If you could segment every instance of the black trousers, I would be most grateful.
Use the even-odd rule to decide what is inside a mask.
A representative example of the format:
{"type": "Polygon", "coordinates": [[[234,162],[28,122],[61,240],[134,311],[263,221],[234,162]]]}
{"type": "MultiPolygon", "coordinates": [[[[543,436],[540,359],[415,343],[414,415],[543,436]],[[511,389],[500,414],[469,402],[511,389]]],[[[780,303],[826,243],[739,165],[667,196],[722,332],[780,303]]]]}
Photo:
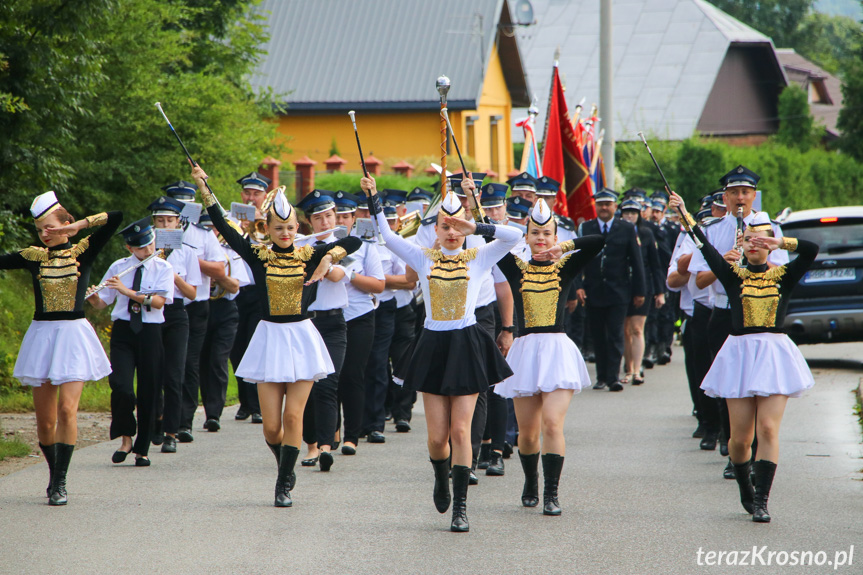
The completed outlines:
{"type": "MultiPolygon", "coordinates": [[[[710,347],[711,355],[711,363],[719,352],[728,336],[731,332],[732,327],[730,310],[724,309],[714,308],[709,320],[708,329],[708,343],[710,347]]],[[[719,409],[721,429],[727,439],[730,435],[730,424],[726,400],[723,398],[717,398],[719,409]]]]}
{"type": "Polygon", "coordinates": [[[588,304],[587,313],[593,342],[596,365],[597,379],[602,382],[609,383],[618,382],[621,360],[624,350],[624,338],[623,325],[628,307],[627,303],[609,306],[598,306],[588,304]]]}
{"type": "Polygon", "coordinates": [[[365,394],[365,376],[366,366],[371,350],[374,339],[375,325],[375,314],[373,310],[347,322],[347,346],[343,365],[338,384],[338,400],[344,415],[344,441],[356,444],[359,440],[364,412],[365,394]]]}
{"type": "Polygon", "coordinates": [[[343,313],[339,310],[337,314],[312,318],[312,323],[321,335],[335,368],[335,372],[322,379],[315,382],[304,411],[303,430],[304,443],[333,446],[335,434],[338,425],[338,386],[347,346],[347,328],[343,313]]]}
{"type": "Polygon", "coordinates": [[[155,417],[157,398],[156,390],[162,369],[163,355],[161,333],[161,324],[144,323],[142,331],[137,334],[133,333],[129,322],[124,320],[116,320],[113,324],[110,346],[112,372],[109,376],[112,418],[110,429],[111,440],[123,436],[137,436],[132,449],[137,454],[145,456],[148,454],[155,417]],[[137,374],[137,399],[135,388],[137,374]],[[137,422],[134,414],[137,406],[137,422]]]}
{"type": "Polygon", "coordinates": [[[366,367],[365,382],[365,401],[362,428],[362,435],[367,434],[372,431],[384,432],[386,412],[385,405],[390,380],[389,371],[389,351],[395,329],[396,310],[397,306],[394,298],[380,304],[375,311],[375,324],[373,344],[366,367]]]}
{"type": "Polygon", "coordinates": [[[235,301],[223,298],[210,301],[207,329],[201,353],[200,374],[200,389],[202,401],[207,419],[220,419],[225,403],[229,376],[228,371],[228,361],[232,349],[239,320],[238,310],[235,301]]]}
{"type": "MultiPolygon", "coordinates": [[[[488,414],[488,392],[478,393],[477,400],[471,426],[471,439],[473,455],[473,463],[475,467],[479,454],[480,448],[485,431],[488,414]]],[[[489,334],[494,340],[495,334],[495,325],[494,302],[487,305],[476,308],[475,313],[477,324],[489,334]]]]}
{"type": "MultiPolygon", "coordinates": [[[[657,346],[660,344],[659,333],[659,325],[661,308],[657,308],[652,300],[646,302],[649,306],[644,328],[645,350],[647,353],[649,346],[657,346]]],[[[657,354],[661,354],[662,348],[656,347],[657,354]]]]}
{"type": "MultiPolygon", "coordinates": [[[[395,320],[395,327],[389,351],[392,361],[392,365],[397,365],[404,355],[411,349],[411,345],[416,334],[415,329],[416,315],[413,302],[396,309],[395,320]]],[[[417,397],[416,392],[407,391],[401,386],[392,381],[392,373],[390,368],[388,399],[387,405],[394,421],[411,421],[412,409],[417,397]]]]}
{"type": "Polygon", "coordinates": [[[194,415],[198,405],[198,399],[200,380],[200,362],[202,349],[207,330],[209,310],[209,301],[195,301],[186,306],[189,322],[189,331],[183,387],[180,423],[180,429],[192,429],[194,415]]]}
{"type": "MultiPolygon", "coordinates": [[[[496,393],[492,386],[486,391],[487,401],[487,412],[486,425],[483,437],[483,441],[490,441],[492,450],[503,451],[507,431],[508,413],[507,400],[496,393]]],[[[498,306],[494,304],[495,332],[496,336],[500,334],[502,323],[499,311],[498,306]]]]}
{"type": "Polygon", "coordinates": [[[680,302],[680,292],[666,292],[666,302],[664,306],[658,310],[657,335],[658,342],[660,346],[660,351],[664,350],[670,354],[674,338],[675,328],[675,324],[681,312],[679,308],[680,302]]]}
{"type": "MultiPolygon", "coordinates": [[[[263,315],[262,307],[254,286],[240,287],[240,293],[235,300],[237,306],[239,317],[236,334],[230,356],[230,360],[235,373],[248,347],[250,341],[263,315]]],[[[248,413],[260,413],[260,407],[256,385],[244,381],[241,377],[236,377],[240,409],[248,413]]]]}
{"type": "Polygon", "coordinates": [[[699,422],[703,420],[703,416],[700,412],[700,402],[697,390],[700,384],[696,378],[695,356],[692,347],[692,316],[682,312],[683,317],[682,330],[682,344],[684,352],[684,360],[689,390],[694,411],[699,422]]]}
{"type": "Polygon", "coordinates": [[[164,316],[165,322],[161,325],[162,341],[164,353],[163,368],[157,386],[157,406],[156,419],[162,418],[163,432],[175,435],[179,427],[181,408],[181,396],[185,369],[186,347],[189,331],[189,319],[181,299],[178,305],[169,305],[164,308],[164,316]]]}
{"type": "Polygon", "coordinates": [[[720,425],[720,412],[719,399],[707,396],[700,387],[703,380],[710,368],[713,356],[708,342],[709,334],[709,323],[713,310],[695,301],[692,319],[687,328],[690,334],[694,359],[694,377],[697,390],[699,421],[703,422],[709,432],[718,433],[720,425]]]}

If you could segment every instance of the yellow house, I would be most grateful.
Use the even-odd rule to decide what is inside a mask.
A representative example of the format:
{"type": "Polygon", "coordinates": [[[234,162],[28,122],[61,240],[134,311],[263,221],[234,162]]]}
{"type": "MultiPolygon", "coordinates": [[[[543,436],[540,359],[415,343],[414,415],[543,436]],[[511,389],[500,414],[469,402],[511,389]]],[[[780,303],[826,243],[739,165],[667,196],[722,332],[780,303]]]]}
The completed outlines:
{"type": "MultiPolygon", "coordinates": [[[[315,160],[320,171],[334,146],[347,162],[346,170],[360,170],[359,156],[348,111],[354,109],[365,156],[373,155],[389,166],[403,159],[440,156],[440,101],[436,86],[438,76],[447,75],[452,83],[447,98],[449,114],[462,154],[471,157],[482,171],[494,171],[501,180],[514,168],[512,153],[513,108],[529,105],[529,92],[507,0],[377,0],[368,3],[351,0],[265,0],[262,4],[270,36],[265,55],[253,82],[284,96],[288,111],[278,118],[280,134],[290,137],[290,153],[279,159],[288,165],[305,156],[315,160]]],[[[450,145],[449,169],[459,167],[454,148],[450,145]]],[[[427,165],[414,166],[420,173],[427,165]]]]}

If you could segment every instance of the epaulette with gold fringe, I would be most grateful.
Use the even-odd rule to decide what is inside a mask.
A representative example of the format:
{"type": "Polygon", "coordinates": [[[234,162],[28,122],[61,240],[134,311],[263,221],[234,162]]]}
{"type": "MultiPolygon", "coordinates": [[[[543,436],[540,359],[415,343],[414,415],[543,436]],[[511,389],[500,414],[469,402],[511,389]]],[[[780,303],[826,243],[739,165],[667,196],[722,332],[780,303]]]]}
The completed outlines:
{"type": "Polygon", "coordinates": [[[479,248],[475,247],[464,250],[455,256],[449,256],[445,254],[439,249],[430,249],[424,248],[423,250],[426,256],[431,260],[435,262],[445,258],[451,259],[456,261],[465,262],[471,261],[476,258],[476,256],[479,248]]]}

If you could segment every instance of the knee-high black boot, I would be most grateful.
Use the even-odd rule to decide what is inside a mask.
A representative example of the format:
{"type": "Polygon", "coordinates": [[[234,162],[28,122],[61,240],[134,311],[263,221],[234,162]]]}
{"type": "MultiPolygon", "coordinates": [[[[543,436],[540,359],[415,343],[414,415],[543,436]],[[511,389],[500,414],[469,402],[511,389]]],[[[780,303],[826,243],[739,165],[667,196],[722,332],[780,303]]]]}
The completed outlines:
{"type": "Polygon", "coordinates": [[[767,523],[772,520],[767,508],[767,504],[777,465],[775,463],[765,460],[757,460],[753,466],[755,471],[754,504],[753,521],[758,522],[767,523]]]}
{"type": "Polygon", "coordinates": [[[273,444],[266,442],[269,448],[275,457],[277,464],[277,469],[280,461],[280,452],[281,444],[273,444]]]}
{"type": "Polygon", "coordinates": [[[562,511],[558,499],[558,489],[560,477],[564,460],[564,457],[557,454],[548,453],[541,456],[544,476],[544,503],[543,514],[555,516],[560,515],[562,511]]]}
{"type": "Polygon", "coordinates": [[[55,443],[55,463],[52,481],[52,491],[49,500],[49,505],[58,506],[67,504],[66,477],[73,451],[75,446],[61,443],[55,443]]]}
{"type": "Polygon", "coordinates": [[[451,532],[469,532],[469,525],[466,513],[466,501],[469,482],[470,468],[465,466],[455,465],[452,469],[453,495],[452,510],[451,532]]]}
{"type": "Polygon", "coordinates": [[[49,482],[46,492],[47,498],[51,496],[56,453],[55,444],[45,445],[40,442],[39,445],[49,467],[49,482]]]}
{"type": "Polygon", "coordinates": [[[433,495],[435,506],[439,513],[444,513],[450,508],[451,499],[449,480],[450,458],[440,460],[436,460],[430,459],[434,469],[435,481],[433,495]]]}
{"type": "Polygon", "coordinates": [[[754,512],[754,498],[755,494],[753,485],[750,474],[752,465],[748,459],[745,463],[740,464],[732,463],[736,480],[739,487],[741,503],[746,511],[751,514],[754,512]]]}
{"type": "Polygon", "coordinates": [[[288,446],[282,445],[280,449],[279,464],[277,480],[275,490],[275,501],[274,505],[277,507],[292,507],[292,501],[290,491],[294,488],[296,479],[294,471],[295,464],[299,454],[299,448],[292,446],[288,446]]]}
{"type": "Polygon", "coordinates": [[[540,453],[525,455],[519,452],[519,456],[525,477],[525,481],[521,498],[523,506],[528,507],[537,507],[539,499],[538,495],[538,469],[540,453]]]}

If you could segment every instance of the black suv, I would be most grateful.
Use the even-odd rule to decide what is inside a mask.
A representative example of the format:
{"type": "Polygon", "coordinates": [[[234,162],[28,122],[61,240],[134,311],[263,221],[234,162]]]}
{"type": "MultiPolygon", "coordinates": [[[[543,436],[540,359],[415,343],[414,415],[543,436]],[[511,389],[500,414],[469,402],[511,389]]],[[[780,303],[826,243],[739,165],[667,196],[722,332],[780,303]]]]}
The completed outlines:
{"type": "Polygon", "coordinates": [[[797,344],[857,341],[863,340],[863,206],[841,207],[814,209],[791,213],[781,224],[784,235],[808,240],[817,243],[820,247],[819,255],[813,265],[792,293],[784,328],[797,344]]]}

